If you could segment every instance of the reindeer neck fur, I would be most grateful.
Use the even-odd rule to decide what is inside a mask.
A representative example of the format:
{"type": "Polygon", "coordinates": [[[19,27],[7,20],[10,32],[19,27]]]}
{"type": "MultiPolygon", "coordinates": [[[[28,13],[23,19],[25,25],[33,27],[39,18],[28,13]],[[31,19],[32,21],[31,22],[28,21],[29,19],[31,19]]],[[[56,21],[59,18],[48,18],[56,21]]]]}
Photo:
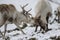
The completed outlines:
{"type": "Polygon", "coordinates": [[[16,20],[18,24],[21,24],[21,22],[27,22],[28,19],[26,17],[23,13],[17,11],[16,20]]]}

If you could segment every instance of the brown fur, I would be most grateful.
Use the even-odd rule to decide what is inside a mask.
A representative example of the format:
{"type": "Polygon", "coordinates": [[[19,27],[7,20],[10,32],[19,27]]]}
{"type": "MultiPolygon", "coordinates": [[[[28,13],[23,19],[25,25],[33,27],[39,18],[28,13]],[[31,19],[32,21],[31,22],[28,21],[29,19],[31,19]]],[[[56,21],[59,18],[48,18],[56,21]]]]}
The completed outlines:
{"type": "Polygon", "coordinates": [[[36,26],[35,33],[37,30],[38,26],[41,26],[39,27],[45,31],[49,28],[46,27],[46,24],[41,20],[41,16],[39,16],[39,17],[34,19],[35,23],[33,24],[36,26]],[[46,28],[47,28],[47,29],[46,30],[46,28]]]}
{"type": "MultiPolygon", "coordinates": [[[[44,30],[45,31],[49,30],[48,29],[48,24],[47,24],[46,24],[41,20],[41,16],[37,17],[39,18],[34,18],[35,24],[34,25],[36,26],[35,33],[37,31],[37,27],[40,26],[40,28],[44,30]]],[[[49,16],[50,18],[52,15],[49,11],[46,16],[46,19],[47,23],[48,23],[49,16]]]]}

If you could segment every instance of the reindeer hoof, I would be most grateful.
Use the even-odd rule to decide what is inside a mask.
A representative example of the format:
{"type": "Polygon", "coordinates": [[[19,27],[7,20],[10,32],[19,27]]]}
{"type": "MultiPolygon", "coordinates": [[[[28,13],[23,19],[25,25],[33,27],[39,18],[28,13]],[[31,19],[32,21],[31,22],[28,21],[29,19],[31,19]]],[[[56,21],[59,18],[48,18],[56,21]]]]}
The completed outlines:
{"type": "Polygon", "coordinates": [[[6,40],[10,40],[10,38],[8,37],[6,38],[4,39],[6,40]]]}
{"type": "Polygon", "coordinates": [[[42,32],[43,35],[45,32],[42,32]]]}

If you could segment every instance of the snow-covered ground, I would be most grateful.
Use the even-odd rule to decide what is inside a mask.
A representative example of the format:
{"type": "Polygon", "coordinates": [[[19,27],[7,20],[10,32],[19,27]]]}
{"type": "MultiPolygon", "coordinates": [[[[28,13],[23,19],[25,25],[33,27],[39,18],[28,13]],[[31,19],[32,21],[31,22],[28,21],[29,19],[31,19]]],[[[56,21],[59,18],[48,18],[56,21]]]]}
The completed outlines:
{"type": "MultiPolygon", "coordinates": [[[[36,32],[34,32],[35,28],[36,27],[27,27],[24,29],[22,30],[27,34],[22,34],[21,31],[15,31],[8,33],[6,33],[6,36],[9,36],[10,40],[29,40],[31,38],[36,38],[36,40],[53,40],[49,38],[51,37],[55,37],[56,35],[56,37],[60,36],[60,25],[57,23],[55,23],[51,25],[49,23],[49,28],[52,28],[52,30],[47,32],[43,34],[41,33],[37,33],[39,30],[39,26],[38,29],[38,31],[36,32]]],[[[0,40],[2,40],[2,38],[0,38],[0,40]]],[[[11,31],[12,29],[13,28],[10,29],[11,31]]],[[[7,29],[9,30],[9,28],[7,29]]],[[[13,25],[14,25],[14,24],[13,23],[13,25]]],[[[10,26],[9,25],[9,27],[10,27],[10,26]]],[[[11,27],[12,27],[12,26],[11,25],[11,27]]]]}
{"type": "MultiPolygon", "coordinates": [[[[52,25],[49,24],[48,26],[49,26],[49,28],[53,29],[52,30],[45,33],[43,35],[42,33],[36,33],[39,32],[39,27],[38,27],[38,31],[37,32],[34,32],[35,29],[35,27],[27,27],[24,29],[23,30],[26,34],[22,34],[21,31],[13,31],[14,32],[6,33],[6,36],[9,36],[10,40],[29,40],[30,38],[36,38],[36,40],[52,40],[52,39],[50,39],[50,37],[55,37],[55,36],[57,37],[60,36],[60,24],[57,23],[57,22],[54,22],[52,25]]],[[[23,5],[27,3],[29,3],[28,7],[26,9],[29,10],[30,8],[32,8],[32,11],[30,12],[32,15],[35,16],[35,14],[34,14],[34,9],[37,2],[37,0],[0,0],[0,4],[14,4],[16,7],[18,11],[22,11],[20,10],[21,8],[20,8],[20,5],[23,5]]],[[[17,27],[14,24],[8,24],[7,30],[12,30],[12,29],[15,29],[17,27]]],[[[58,7],[58,5],[54,3],[50,2],[51,4],[52,9],[53,11],[56,10],[57,7],[58,7]]],[[[4,31],[4,26],[0,28],[1,31],[4,31]]],[[[52,21],[54,19],[55,15],[53,15],[52,21]]],[[[2,40],[2,38],[0,38],[0,40],[2,40]]],[[[54,14],[54,12],[52,12],[54,14]]],[[[55,1],[55,0],[54,1],[55,1]]],[[[56,0],[57,1],[57,0],[56,0]]]]}

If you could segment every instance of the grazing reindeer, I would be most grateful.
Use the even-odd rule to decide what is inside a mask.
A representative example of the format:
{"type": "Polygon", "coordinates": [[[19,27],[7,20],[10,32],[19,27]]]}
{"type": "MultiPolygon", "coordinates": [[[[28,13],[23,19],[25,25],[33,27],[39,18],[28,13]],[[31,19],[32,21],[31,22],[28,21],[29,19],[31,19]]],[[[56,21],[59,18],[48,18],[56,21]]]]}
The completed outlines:
{"type": "Polygon", "coordinates": [[[22,22],[29,23],[31,20],[30,16],[28,16],[32,14],[29,14],[27,13],[32,10],[31,9],[28,11],[27,12],[24,8],[28,5],[27,4],[21,8],[23,8],[23,11],[22,12],[18,12],[15,7],[15,6],[11,4],[7,5],[9,4],[1,4],[0,7],[0,16],[1,14],[0,22],[1,20],[0,24],[1,26],[5,24],[5,27],[4,38],[6,33],[7,24],[12,23],[14,23],[19,29],[20,30],[25,34],[19,26],[21,23],[22,22]],[[25,15],[27,14],[29,15],[25,15]]]}
{"type": "MultiPolygon", "coordinates": [[[[27,23],[28,23],[32,20],[31,19],[29,15],[32,15],[28,12],[32,10],[31,9],[27,11],[24,9],[28,4],[27,4],[22,7],[21,5],[22,11],[23,12],[20,12],[16,11],[16,13],[15,20],[13,17],[13,22],[11,23],[14,23],[17,27],[18,25],[18,29],[19,28],[18,24],[19,26],[22,22],[27,23]],[[26,14],[27,14],[27,15],[26,16],[26,14]]],[[[21,29],[20,30],[24,33],[21,29]]],[[[13,13],[12,15],[14,15],[13,13]]],[[[9,21],[9,20],[8,19],[8,21],[9,21]]]]}
{"type": "MultiPolygon", "coordinates": [[[[13,15],[12,14],[14,14],[14,9],[16,12],[15,7],[13,5],[9,4],[8,6],[7,4],[0,4],[0,27],[5,24],[5,32],[4,32],[4,35],[5,35],[6,31],[7,24],[8,22],[7,21],[8,19],[11,19],[9,17],[13,17],[13,15]],[[11,15],[10,15],[11,14],[11,15]]],[[[3,35],[2,33],[1,33],[3,35]]],[[[3,36],[4,37],[4,36],[3,36]]]]}
{"type": "Polygon", "coordinates": [[[36,28],[35,33],[37,31],[37,27],[40,26],[43,30],[47,31],[48,29],[48,20],[51,15],[52,17],[51,11],[52,13],[52,9],[49,2],[45,0],[39,0],[39,1],[36,6],[35,12],[36,14],[35,18],[33,18],[35,21],[36,28]]]}

